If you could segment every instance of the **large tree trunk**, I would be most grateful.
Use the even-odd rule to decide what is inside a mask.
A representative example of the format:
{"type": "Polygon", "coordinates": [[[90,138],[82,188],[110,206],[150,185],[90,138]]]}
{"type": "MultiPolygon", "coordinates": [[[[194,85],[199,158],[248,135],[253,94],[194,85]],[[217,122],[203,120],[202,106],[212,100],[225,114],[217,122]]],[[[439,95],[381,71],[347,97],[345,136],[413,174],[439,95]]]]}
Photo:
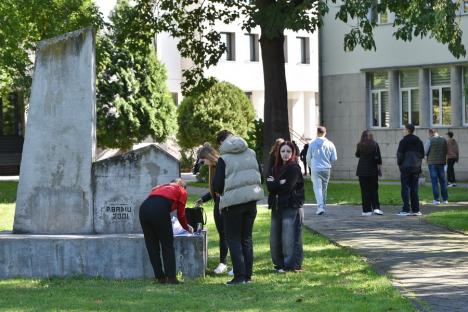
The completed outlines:
{"type": "Polygon", "coordinates": [[[264,173],[267,174],[270,164],[268,163],[270,149],[272,145],[277,138],[283,138],[289,141],[290,137],[288,119],[287,85],[286,82],[284,54],[284,36],[282,33],[278,38],[270,39],[263,35],[263,28],[260,41],[262,53],[265,97],[264,108],[264,128],[263,155],[264,173]]]}

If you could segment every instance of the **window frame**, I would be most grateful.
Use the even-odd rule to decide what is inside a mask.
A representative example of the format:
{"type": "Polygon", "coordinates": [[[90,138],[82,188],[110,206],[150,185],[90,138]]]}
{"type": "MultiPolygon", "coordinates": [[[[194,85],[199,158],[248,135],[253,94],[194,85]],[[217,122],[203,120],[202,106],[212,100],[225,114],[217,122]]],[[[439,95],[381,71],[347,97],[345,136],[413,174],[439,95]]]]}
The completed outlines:
{"type": "Polygon", "coordinates": [[[251,62],[259,62],[260,60],[260,55],[259,51],[260,47],[259,39],[259,35],[254,33],[248,33],[244,34],[248,37],[249,47],[249,57],[248,61],[251,62]]]}
{"type": "Polygon", "coordinates": [[[298,64],[307,65],[311,64],[310,63],[310,38],[305,36],[297,36],[298,40],[299,38],[300,48],[300,59],[298,64]]]}
{"type": "Polygon", "coordinates": [[[235,48],[236,47],[235,42],[235,33],[233,32],[229,32],[225,31],[227,32],[220,32],[221,37],[222,35],[226,36],[226,41],[221,40],[223,41],[221,42],[226,45],[226,49],[222,56],[222,61],[232,62],[236,61],[236,57],[235,48]]]}
{"type": "Polygon", "coordinates": [[[452,110],[452,104],[451,85],[452,81],[450,76],[450,84],[439,85],[435,86],[432,85],[432,72],[435,68],[431,69],[430,70],[429,76],[430,98],[430,123],[431,127],[451,127],[452,125],[452,118],[450,118],[450,124],[446,125],[443,124],[443,115],[444,117],[443,108],[443,102],[442,100],[443,94],[442,90],[448,88],[450,91],[450,100],[451,112],[452,110]],[[438,96],[439,103],[440,119],[440,123],[436,124],[433,123],[434,118],[433,109],[433,90],[438,90],[439,92],[439,98],[438,96]]]}
{"type": "Polygon", "coordinates": [[[468,105],[467,105],[466,101],[468,100],[467,95],[465,92],[465,72],[468,73],[468,66],[463,66],[462,69],[462,78],[461,76],[462,82],[462,116],[463,114],[462,124],[465,128],[466,127],[468,126],[468,118],[466,118],[466,110],[468,105]]]}
{"type": "MultiPolygon", "coordinates": [[[[398,87],[399,85],[399,94],[400,122],[400,126],[404,128],[403,117],[403,92],[408,92],[408,122],[412,124],[416,127],[420,127],[420,119],[418,125],[414,125],[412,115],[412,109],[413,105],[411,96],[413,91],[417,90],[419,93],[419,85],[416,87],[402,87],[401,84],[402,77],[401,77],[403,70],[401,70],[400,69],[398,79],[399,77],[398,87]]],[[[419,103],[419,113],[421,119],[421,103],[419,103]]],[[[419,83],[419,76],[418,78],[418,85],[419,83]]]]}
{"type": "MultiPolygon", "coordinates": [[[[370,114],[372,119],[371,122],[370,128],[377,129],[389,129],[390,127],[390,121],[389,121],[387,126],[382,126],[382,94],[383,92],[387,92],[387,97],[391,96],[390,95],[389,93],[389,89],[388,85],[387,88],[383,88],[373,89],[373,77],[375,73],[376,72],[372,72],[369,76],[369,90],[370,110],[370,114]],[[374,127],[374,108],[373,97],[374,93],[378,95],[378,125],[374,127]]],[[[388,72],[384,72],[387,73],[387,81],[388,79],[388,72]]]]}

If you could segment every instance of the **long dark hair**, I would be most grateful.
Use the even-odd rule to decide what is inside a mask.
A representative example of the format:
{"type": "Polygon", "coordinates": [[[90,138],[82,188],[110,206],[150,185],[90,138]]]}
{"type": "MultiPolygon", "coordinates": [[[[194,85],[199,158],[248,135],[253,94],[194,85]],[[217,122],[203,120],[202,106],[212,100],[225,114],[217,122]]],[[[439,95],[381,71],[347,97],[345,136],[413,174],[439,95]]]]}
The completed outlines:
{"type": "Polygon", "coordinates": [[[358,147],[364,152],[369,152],[374,150],[376,142],[374,141],[372,133],[368,130],[367,129],[362,132],[360,142],[359,140],[358,147]]]}
{"type": "Polygon", "coordinates": [[[283,141],[285,142],[281,143],[276,151],[276,155],[274,170],[274,175],[276,179],[279,176],[280,170],[282,166],[286,166],[292,163],[297,163],[297,156],[296,149],[294,145],[291,141],[283,141]],[[283,146],[284,146],[286,145],[291,148],[292,152],[291,158],[284,164],[283,165],[283,160],[282,160],[280,151],[283,146]]]}

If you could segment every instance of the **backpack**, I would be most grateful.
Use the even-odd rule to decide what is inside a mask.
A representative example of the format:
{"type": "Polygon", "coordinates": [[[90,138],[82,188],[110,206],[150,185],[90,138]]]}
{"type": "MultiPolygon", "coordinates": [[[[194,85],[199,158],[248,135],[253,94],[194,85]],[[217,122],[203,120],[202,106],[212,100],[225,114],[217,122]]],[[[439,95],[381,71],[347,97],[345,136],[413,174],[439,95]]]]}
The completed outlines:
{"type": "Polygon", "coordinates": [[[185,208],[185,212],[187,223],[195,230],[193,231],[202,230],[206,224],[207,220],[206,214],[203,208],[201,207],[195,207],[193,208],[185,208]],[[198,224],[201,224],[201,228],[199,230],[198,228],[198,224]]]}

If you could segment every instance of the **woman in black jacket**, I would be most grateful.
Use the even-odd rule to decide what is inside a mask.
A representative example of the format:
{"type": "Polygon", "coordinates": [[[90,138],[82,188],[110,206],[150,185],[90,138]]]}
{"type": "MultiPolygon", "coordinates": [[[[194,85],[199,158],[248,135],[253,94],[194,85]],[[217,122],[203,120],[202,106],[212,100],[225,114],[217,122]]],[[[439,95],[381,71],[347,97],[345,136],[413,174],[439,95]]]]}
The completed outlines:
{"type": "Polygon", "coordinates": [[[287,271],[300,271],[302,266],[303,257],[302,234],[304,193],[304,183],[301,169],[297,161],[297,157],[294,145],[289,141],[285,141],[279,147],[277,152],[275,164],[270,170],[270,174],[267,180],[267,185],[269,193],[268,202],[271,214],[270,252],[276,272],[281,273],[287,271]]]}
{"type": "Polygon", "coordinates": [[[379,145],[374,140],[371,133],[367,130],[362,132],[360,143],[357,144],[357,149],[355,154],[359,159],[356,174],[359,178],[362,200],[362,207],[363,209],[362,216],[371,216],[373,213],[377,215],[382,215],[383,213],[380,208],[378,189],[378,176],[381,175],[380,168],[382,161],[379,145]]]}

